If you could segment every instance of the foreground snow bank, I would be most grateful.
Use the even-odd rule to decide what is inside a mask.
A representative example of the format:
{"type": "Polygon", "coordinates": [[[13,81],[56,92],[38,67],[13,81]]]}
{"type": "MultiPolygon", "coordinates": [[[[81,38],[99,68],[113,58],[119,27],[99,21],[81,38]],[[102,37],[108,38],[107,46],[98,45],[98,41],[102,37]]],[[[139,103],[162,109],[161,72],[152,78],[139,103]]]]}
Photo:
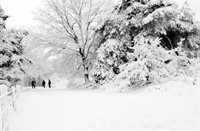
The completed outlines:
{"type": "Polygon", "coordinates": [[[18,110],[17,112],[10,111],[10,130],[70,130],[74,129],[97,130],[103,129],[112,130],[126,129],[133,130],[143,129],[144,130],[156,130],[154,129],[163,130],[198,130],[199,120],[199,88],[190,84],[175,82],[166,82],[168,83],[153,86],[134,91],[131,93],[113,93],[94,91],[72,90],[44,89],[39,89],[23,92],[21,94],[17,102],[18,110]]]}

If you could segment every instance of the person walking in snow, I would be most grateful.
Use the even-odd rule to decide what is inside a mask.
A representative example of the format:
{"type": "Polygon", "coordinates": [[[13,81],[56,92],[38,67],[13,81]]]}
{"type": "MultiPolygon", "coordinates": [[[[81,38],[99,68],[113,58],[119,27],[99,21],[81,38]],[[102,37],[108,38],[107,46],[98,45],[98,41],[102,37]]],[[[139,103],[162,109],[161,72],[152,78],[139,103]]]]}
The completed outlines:
{"type": "Polygon", "coordinates": [[[49,79],[48,83],[50,89],[51,87],[51,81],[49,79]]]}
{"type": "Polygon", "coordinates": [[[42,85],[45,89],[45,84],[46,84],[44,80],[42,81],[42,85]]]}
{"type": "Polygon", "coordinates": [[[35,84],[37,83],[33,80],[31,83],[32,87],[32,89],[35,89],[35,84]]]}

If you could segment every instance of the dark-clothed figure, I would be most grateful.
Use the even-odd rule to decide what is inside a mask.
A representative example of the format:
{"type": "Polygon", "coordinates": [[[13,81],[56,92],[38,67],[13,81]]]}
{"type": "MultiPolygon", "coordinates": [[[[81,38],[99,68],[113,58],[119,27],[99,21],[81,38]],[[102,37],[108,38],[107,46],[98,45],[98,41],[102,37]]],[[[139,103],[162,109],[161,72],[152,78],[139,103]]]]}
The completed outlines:
{"type": "Polygon", "coordinates": [[[51,87],[51,81],[49,79],[48,83],[50,89],[51,87]]]}
{"type": "Polygon", "coordinates": [[[45,84],[46,84],[44,80],[42,81],[42,85],[45,89],[45,84]]]}
{"type": "Polygon", "coordinates": [[[35,89],[36,82],[34,81],[31,82],[32,88],[33,89],[35,89]]]}

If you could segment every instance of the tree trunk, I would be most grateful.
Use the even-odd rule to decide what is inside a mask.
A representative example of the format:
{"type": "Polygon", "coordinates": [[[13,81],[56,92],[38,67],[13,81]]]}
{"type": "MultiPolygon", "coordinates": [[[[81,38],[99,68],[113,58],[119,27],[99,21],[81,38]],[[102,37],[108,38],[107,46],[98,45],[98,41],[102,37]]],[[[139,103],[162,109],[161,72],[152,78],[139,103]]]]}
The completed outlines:
{"type": "Polygon", "coordinates": [[[89,76],[88,67],[84,67],[84,75],[85,83],[88,83],[89,81],[89,76]]]}
{"type": "Polygon", "coordinates": [[[85,54],[83,49],[79,48],[79,52],[82,58],[82,60],[84,71],[84,75],[85,83],[88,83],[89,81],[89,72],[86,60],[85,54]]]}

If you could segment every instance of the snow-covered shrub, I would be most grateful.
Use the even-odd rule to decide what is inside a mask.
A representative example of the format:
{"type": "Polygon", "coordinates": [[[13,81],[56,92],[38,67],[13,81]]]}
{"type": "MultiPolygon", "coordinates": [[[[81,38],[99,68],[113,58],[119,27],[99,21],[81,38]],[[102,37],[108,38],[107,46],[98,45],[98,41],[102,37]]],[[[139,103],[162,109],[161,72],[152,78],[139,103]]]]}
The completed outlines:
{"type": "Polygon", "coordinates": [[[160,41],[157,37],[156,39],[148,38],[141,37],[138,41],[136,39],[136,45],[132,48],[134,49],[134,53],[130,53],[129,56],[130,59],[133,58],[132,62],[128,63],[119,67],[121,72],[120,74],[116,76],[115,81],[120,84],[125,78],[129,81],[129,86],[139,87],[149,83],[154,83],[163,81],[165,79],[169,78],[170,75],[167,66],[166,61],[171,61],[173,55],[172,51],[168,51],[163,48],[160,45],[159,47],[160,41]]]}
{"type": "Polygon", "coordinates": [[[167,50],[161,46],[160,45],[160,38],[156,38],[147,36],[146,37],[142,36],[139,36],[134,39],[135,45],[133,48],[134,52],[132,53],[128,53],[127,56],[130,62],[119,65],[119,69],[120,73],[115,75],[110,76],[108,69],[105,77],[109,78],[110,77],[110,79],[105,81],[101,80],[108,85],[112,85],[120,90],[127,88],[141,87],[147,84],[154,83],[152,84],[161,83],[171,79],[177,78],[181,76],[187,76],[192,75],[191,71],[192,63],[194,63],[191,59],[187,57],[187,53],[182,50],[180,49],[182,48],[176,48],[173,50],[167,50]]]}
{"type": "Polygon", "coordinates": [[[119,74],[119,65],[120,65],[126,62],[127,60],[126,56],[127,54],[124,50],[123,44],[122,46],[117,40],[111,39],[109,39],[103,44],[101,46],[97,51],[98,55],[97,56],[97,60],[94,65],[93,67],[93,71],[92,69],[90,73],[95,79],[96,84],[97,83],[103,80],[111,80],[115,75],[119,74]]]}
{"type": "Polygon", "coordinates": [[[180,64],[179,64],[175,62],[174,61],[174,66],[175,64],[177,68],[179,68],[176,72],[176,74],[174,76],[174,80],[182,81],[187,83],[195,85],[200,84],[200,83],[197,82],[200,82],[200,64],[199,66],[200,61],[199,56],[198,58],[188,59],[183,60],[183,58],[179,61],[181,61],[181,66],[181,67],[176,65],[180,65],[180,64]]]}

